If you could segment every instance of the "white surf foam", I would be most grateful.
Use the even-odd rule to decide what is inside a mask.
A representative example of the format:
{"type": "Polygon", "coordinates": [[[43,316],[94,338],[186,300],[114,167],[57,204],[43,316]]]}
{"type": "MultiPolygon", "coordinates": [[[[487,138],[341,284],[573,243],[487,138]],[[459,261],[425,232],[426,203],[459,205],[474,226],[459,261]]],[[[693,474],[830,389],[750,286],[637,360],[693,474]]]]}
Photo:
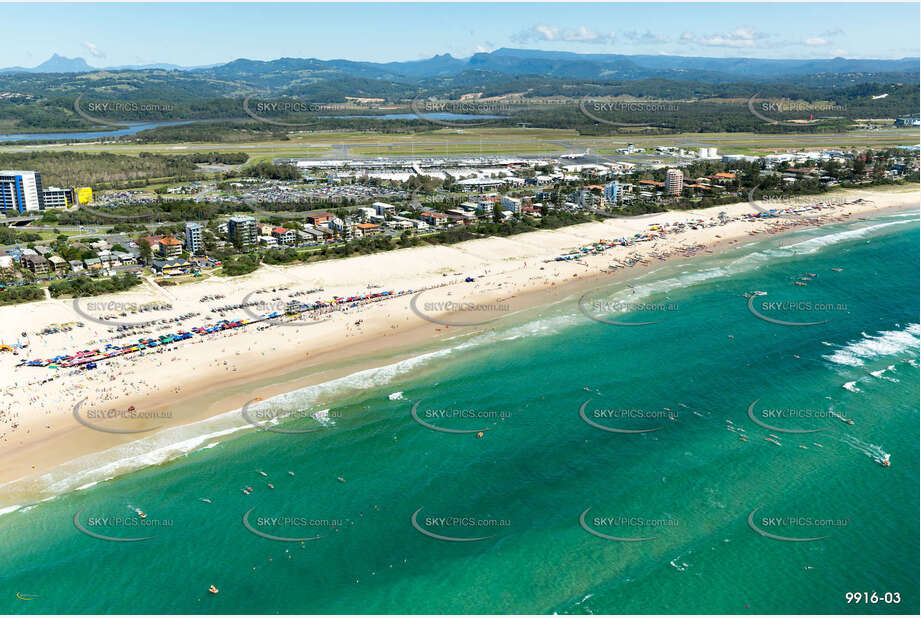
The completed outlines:
{"type": "Polygon", "coordinates": [[[865,442],[849,434],[844,434],[839,440],[852,448],[861,452],[867,456],[874,459],[883,459],[889,456],[882,446],[865,442]]]}
{"type": "Polygon", "coordinates": [[[812,238],[801,242],[785,246],[783,250],[792,250],[799,254],[811,254],[821,250],[828,246],[864,237],[877,230],[895,225],[899,225],[911,222],[915,220],[900,220],[875,224],[812,238]]]}
{"type": "Polygon", "coordinates": [[[885,380],[892,382],[898,383],[900,381],[896,378],[891,377],[885,375],[886,372],[895,371],[895,365],[890,365],[883,369],[875,371],[869,372],[872,376],[885,380]]]}
{"type": "MultiPolygon", "coordinates": [[[[16,480],[0,486],[0,490],[23,490],[43,501],[74,490],[90,488],[100,483],[139,469],[164,463],[203,448],[213,448],[225,438],[241,431],[255,428],[242,417],[241,410],[237,409],[202,421],[169,428],[138,440],[72,460],[33,480],[16,480]]],[[[289,392],[252,405],[283,409],[279,417],[307,408],[317,402],[383,385],[418,368],[425,363],[451,353],[452,349],[448,348],[410,358],[388,365],[361,371],[324,383],[289,392]]],[[[314,417],[321,422],[330,422],[327,409],[316,413],[314,417]]],[[[20,507],[0,507],[0,514],[20,507]]]]}
{"type": "Polygon", "coordinates": [[[0,507],[0,516],[11,513],[17,511],[22,508],[19,504],[6,507],[0,507]]]}
{"type": "Polygon", "coordinates": [[[323,426],[331,426],[335,424],[329,417],[329,408],[312,413],[314,414],[310,415],[316,420],[323,426]]]}
{"type": "Polygon", "coordinates": [[[835,364],[855,367],[862,366],[868,360],[884,356],[899,354],[910,351],[918,352],[921,333],[921,324],[911,324],[904,329],[900,330],[881,331],[876,335],[871,335],[864,333],[861,339],[852,341],[831,353],[822,357],[835,364]]]}

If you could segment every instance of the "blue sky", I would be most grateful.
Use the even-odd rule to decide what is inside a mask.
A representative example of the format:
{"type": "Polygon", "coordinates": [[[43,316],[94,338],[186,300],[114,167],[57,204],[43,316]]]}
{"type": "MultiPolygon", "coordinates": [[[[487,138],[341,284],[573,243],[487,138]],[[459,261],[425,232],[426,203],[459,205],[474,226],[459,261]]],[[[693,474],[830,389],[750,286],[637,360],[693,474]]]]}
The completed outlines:
{"type": "Polygon", "coordinates": [[[0,4],[0,66],[34,66],[56,53],[69,57],[81,56],[95,67],[163,62],[189,66],[225,62],[239,57],[267,60],[283,57],[339,58],[375,61],[412,60],[447,52],[458,58],[503,47],[557,50],[594,53],[665,54],[717,57],[736,56],[772,58],[898,58],[919,56],[919,3],[871,4],[842,3],[786,4],[624,3],[596,4],[543,3],[539,4],[298,4],[214,3],[192,4],[0,4]]]}

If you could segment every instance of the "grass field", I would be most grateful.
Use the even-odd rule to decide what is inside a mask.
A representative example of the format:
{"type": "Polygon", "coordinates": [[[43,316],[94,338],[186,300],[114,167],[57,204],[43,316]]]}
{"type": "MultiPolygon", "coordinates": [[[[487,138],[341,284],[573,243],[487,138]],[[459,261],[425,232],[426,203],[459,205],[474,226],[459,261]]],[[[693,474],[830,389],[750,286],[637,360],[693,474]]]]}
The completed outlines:
{"type": "Polygon", "coordinates": [[[51,151],[106,152],[129,155],[145,152],[163,154],[186,154],[194,152],[246,152],[250,157],[248,165],[280,158],[296,157],[311,158],[349,158],[389,156],[424,156],[486,154],[549,154],[590,149],[597,154],[616,155],[616,149],[632,143],[639,147],[674,146],[687,148],[716,147],[724,154],[765,154],[781,150],[878,148],[902,145],[917,145],[920,133],[915,129],[895,129],[865,130],[834,134],[689,133],[665,135],[621,135],[609,137],[581,136],[573,130],[506,128],[471,128],[467,129],[442,129],[406,135],[362,132],[339,132],[293,133],[290,140],[269,140],[250,143],[204,143],[166,144],[110,143],[62,144],[22,146],[12,145],[0,146],[0,151],[51,151]]]}

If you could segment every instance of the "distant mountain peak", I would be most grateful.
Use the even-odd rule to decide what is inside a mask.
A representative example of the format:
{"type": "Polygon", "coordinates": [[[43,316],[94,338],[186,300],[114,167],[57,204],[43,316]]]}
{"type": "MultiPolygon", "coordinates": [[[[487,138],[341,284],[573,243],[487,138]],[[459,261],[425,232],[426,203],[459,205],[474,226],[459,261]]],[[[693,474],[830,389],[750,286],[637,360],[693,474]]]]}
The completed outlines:
{"type": "Polygon", "coordinates": [[[79,57],[73,58],[68,58],[55,53],[49,59],[35,67],[31,71],[40,72],[63,73],[78,72],[87,72],[95,70],[84,59],[79,57]]]}

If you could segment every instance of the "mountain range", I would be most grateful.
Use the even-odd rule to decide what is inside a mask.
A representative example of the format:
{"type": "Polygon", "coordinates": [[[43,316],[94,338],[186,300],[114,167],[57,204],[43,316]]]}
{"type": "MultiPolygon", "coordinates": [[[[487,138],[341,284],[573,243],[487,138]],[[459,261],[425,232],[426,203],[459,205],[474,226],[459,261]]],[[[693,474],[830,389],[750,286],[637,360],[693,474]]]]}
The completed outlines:
{"type": "Polygon", "coordinates": [[[395,62],[378,62],[284,58],[268,61],[240,59],[221,64],[191,67],[162,63],[95,68],[81,58],[68,58],[55,54],[48,60],[33,68],[11,67],[0,69],[0,73],[56,73],[61,74],[124,71],[179,71],[199,74],[202,78],[233,79],[269,87],[279,85],[293,74],[313,79],[357,78],[409,83],[432,78],[453,78],[471,71],[484,71],[514,76],[538,76],[573,79],[635,80],[640,79],[664,79],[718,83],[742,81],[769,81],[797,80],[807,76],[838,76],[853,83],[863,82],[874,76],[917,81],[919,58],[885,59],[790,59],[714,58],[659,55],[587,54],[566,52],[501,48],[491,52],[474,54],[468,58],[458,58],[445,54],[422,60],[395,62]]]}
{"type": "Polygon", "coordinates": [[[55,53],[47,60],[36,66],[31,68],[15,66],[15,67],[0,68],[0,73],[81,73],[103,71],[141,70],[153,69],[166,70],[190,70],[198,68],[208,68],[215,65],[209,65],[198,67],[185,67],[178,65],[166,63],[157,63],[142,65],[125,65],[106,67],[92,67],[82,57],[68,58],[55,53]]]}

